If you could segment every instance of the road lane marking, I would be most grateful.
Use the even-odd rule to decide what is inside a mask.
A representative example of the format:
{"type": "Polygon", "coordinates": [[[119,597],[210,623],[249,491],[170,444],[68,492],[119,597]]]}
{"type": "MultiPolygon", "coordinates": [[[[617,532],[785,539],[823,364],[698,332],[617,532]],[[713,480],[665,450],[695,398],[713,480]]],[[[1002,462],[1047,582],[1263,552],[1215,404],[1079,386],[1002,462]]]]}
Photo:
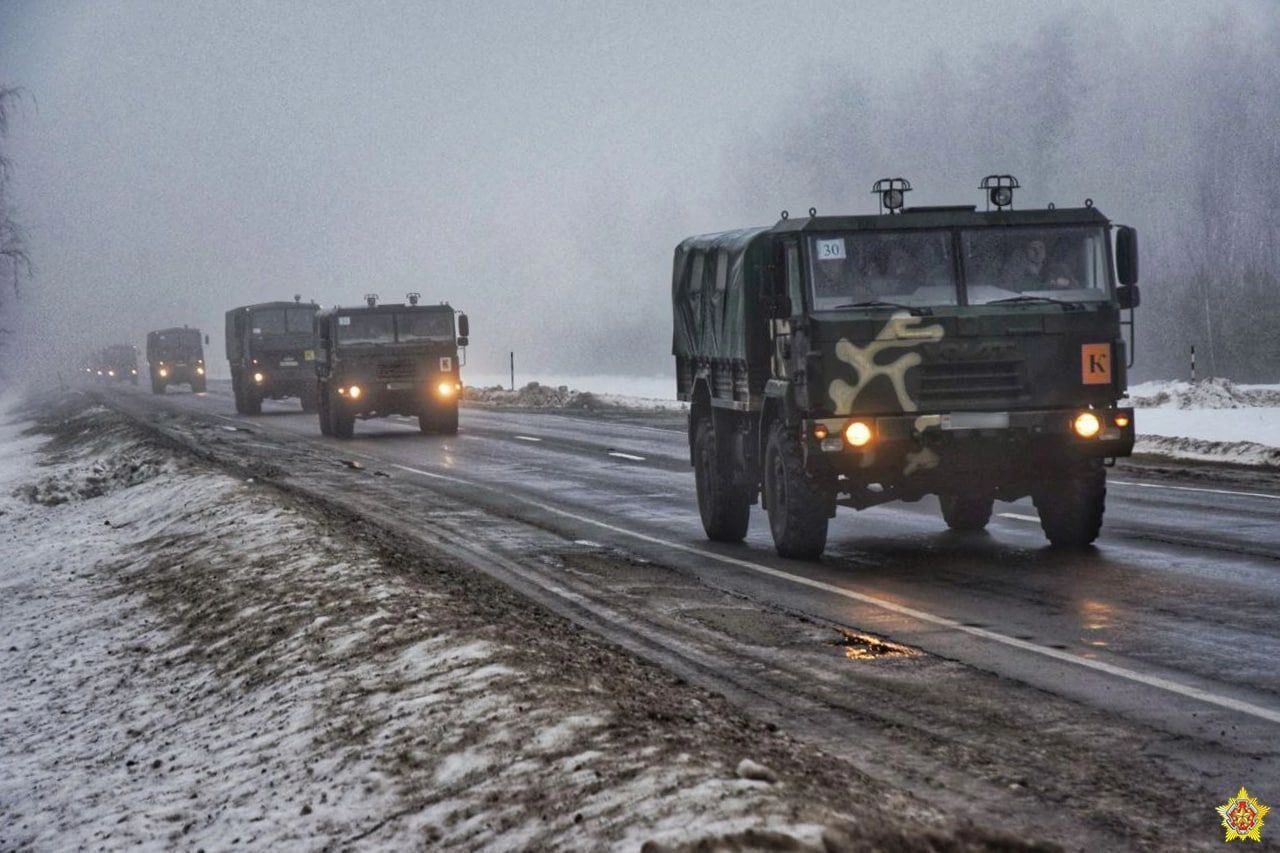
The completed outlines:
{"type": "MultiPolygon", "coordinates": [[[[1274,723],[1280,724],[1280,710],[1269,708],[1161,677],[1146,674],[1094,659],[1085,658],[1065,651],[1022,640],[894,602],[760,564],[618,526],[509,492],[502,492],[504,496],[553,514],[651,544],[683,552],[838,596],[930,624],[1092,670],[1274,723]]],[[[392,467],[429,478],[447,481],[492,492],[497,490],[486,484],[393,463],[392,467]]]]}
{"type": "Polygon", "coordinates": [[[1236,496],[1253,497],[1274,500],[1280,500],[1280,495],[1275,494],[1248,492],[1198,487],[1194,487],[1147,483],[1109,479],[1108,484],[1141,488],[1161,489],[1236,496]]]}
{"type": "Polygon", "coordinates": [[[625,459],[632,461],[645,461],[646,457],[627,453],[613,450],[606,451],[609,456],[625,459]]]}
{"type": "Polygon", "coordinates": [[[518,440],[529,442],[540,442],[543,440],[538,437],[515,434],[513,437],[518,440]]]}
{"type": "Polygon", "coordinates": [[[1030,515],[1007,512],[1005,513],[998,513],[999,517],[1023,521],[1036,522],[1040,521],[1040,517],[1030,515]]]}

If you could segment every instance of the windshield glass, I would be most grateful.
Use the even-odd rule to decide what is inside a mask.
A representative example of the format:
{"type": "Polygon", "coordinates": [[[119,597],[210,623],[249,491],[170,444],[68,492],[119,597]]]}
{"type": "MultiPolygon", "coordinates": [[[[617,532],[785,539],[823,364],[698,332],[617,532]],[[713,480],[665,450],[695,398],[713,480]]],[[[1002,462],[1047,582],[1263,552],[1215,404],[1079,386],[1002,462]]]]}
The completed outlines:
{"type": "Polygon", "coordinates": [[[453,337],[453,316],[451,311],[432,310],[397,313],[396,318],[398,337],[401,342],[434,339],[448,339],[453,337]]]}
{"type": "Polygon", "coordinates": [[[184,354],[198,352],[201,348],[200,334],[195,330],[180,330],[176,331],[155,333],[153,344],[153,350],[160,354],[184,354]]]}
{"type": "Polygon", "coordinates": [[[940,231],[870,232],[812,237],[810,246],[811,274],[815,310],[829,310],[865,303],[885,302],[914,307],[957,304],[957,287],[951,232],[940,231]]]}
{"type": "Polygon", "coordinates": [[[276,335],[306,333],[311,333],[314,309],[306,307],[304,308],[288,308],[262,309],[253,312],[252,319],[253,335],[276,335]]]}
{"type": "Polygon", "coordinates": [[[338,341],[345,344],[373,344],[394,342],[394,322],[393,315],[388,313],[364,313],[360,314],[339,315],[337,319],[338,341]]]}
{"type": "Polygon", "coordinates": [[[969,304],[982,304],[1022,297],[1037,297],[1068,301],[1095,301],[1107,299],[1108,284],[1106,238],[1102,228],[1097,226],[1068,226],[1047,228],[993,228],[965,230],[960,233],[969,304]]]}

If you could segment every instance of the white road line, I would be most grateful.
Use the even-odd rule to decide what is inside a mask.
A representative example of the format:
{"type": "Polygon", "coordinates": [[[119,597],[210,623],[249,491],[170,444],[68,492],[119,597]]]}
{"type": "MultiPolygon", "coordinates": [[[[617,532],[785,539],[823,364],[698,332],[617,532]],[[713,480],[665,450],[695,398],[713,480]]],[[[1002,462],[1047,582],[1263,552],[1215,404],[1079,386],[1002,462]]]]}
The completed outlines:
{"type": "Polygon", "coordinates": [[[1040,518],[1037,516],[1015,513],[998,513],[999,517],[1023,521],[1035,522],[1039,522],[1040,518]]]}
{"type": "Polygon", "coordinates": [[[613,457],[625,459],[633,461],[645,461],[646,457],[622,452],[611,450],[608,451],[608,455],[613,457]]]}
{"type": "MultiPolygon", "coordinates": [[[[1066,651],[1043,646],[982,628],[967,625],[952,619],[817,580],[796,575],[746,560],[709,551],[614,525],[504,491],[505,496],[553,514],[648,543],[687,553],[835,595],[934,625],[1070,664],[1078,666],[1275,723],[1280,724],[1280,710],[1265,707],[1157,676],[1142,673],[1102,661],[1084,658],[1066,651]]],[[[488,485],[393,463],[395,468],[427,477],[493,491],[488,485]]]]}
{"type": "Polygon", "coordinates": [[[541,442],[542,439],[538,437],[516,434],[512,437],[518,440],[529,442],[541,442]]]}
{"type": "Polygon", "coordinates": [[[1280,500],[1280,495],[1275,494],[1248,492],[1198,487],[1194,487],[1147,483],[1109,479],[1107,484],[1141,488],[1160,489],[1236,496],[1251,497],[1275,500],[1280,500]]]}

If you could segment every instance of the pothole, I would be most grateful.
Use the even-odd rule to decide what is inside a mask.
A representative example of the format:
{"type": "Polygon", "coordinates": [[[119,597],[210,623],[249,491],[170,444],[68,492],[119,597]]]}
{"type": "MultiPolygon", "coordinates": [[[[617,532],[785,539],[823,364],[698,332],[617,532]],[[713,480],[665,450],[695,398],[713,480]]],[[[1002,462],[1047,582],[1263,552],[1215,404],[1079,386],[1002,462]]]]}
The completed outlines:
{"type": "Polygon", "coordinates": [[[843,647],[846,658],[859,661],[876,659],[920,657],[921,652],[908,646],[900,645],[872,635],[843,630],[841,636],[828,642],[834,645],[843,647]]]}

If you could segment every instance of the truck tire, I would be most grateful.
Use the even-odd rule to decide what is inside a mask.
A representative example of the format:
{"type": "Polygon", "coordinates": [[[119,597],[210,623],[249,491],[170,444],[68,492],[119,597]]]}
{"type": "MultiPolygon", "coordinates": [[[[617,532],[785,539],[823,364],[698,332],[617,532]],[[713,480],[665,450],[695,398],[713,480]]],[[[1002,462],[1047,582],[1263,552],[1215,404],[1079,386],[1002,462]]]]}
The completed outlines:
{"type": "Polygon", "coordinates": [[[808,475],[804,468],[802,453],[797,438],[780,420],[772,425],[766,450],[765,467],[765,492],[768,517],[776,551],[782,557],[814,560],[820,557],[825,548],[829,519],[835,495],[829,487],[808,475]]]}
{"type": "Polygon", "coordinates": [[[318,390],[315,388],[309,388],[303,390],[300,394],[300,400],[301,410],[305,413],[315,413],[318,405],[318,390]]]}
{"type": "Polygon", "coordinates": [[[717,438],[712,418],[700,418],[695,430],[695,485],[700,516],[707,537],[713,541],[740,543],[745,537],[749,526],[750,508],[753,496],[749,488],[734,484],[732,466],[726,464],[717,438]]]}
{"type": "Polygon", "coordinates": [[[317,409],[320,431],[323,436],[332,436],[332,430],[330,418],[329,403],[329,394],[327,388],[322,388],[318,390],[317,409]]]}
{"type": "Polygon", "coordinates": [[[335,400],[330,396],[326,403],[329,427],[328,435],[341,439],[351,439],[354,434],[354,427],[355,417],[354,413],[348,410],[341,400],[335,400]]]}
{"type": "Polygon", "coordinates": [[[1058,476],[1048,479],[1041,490],[1033,494],[1033,501],[1038,511],[1045,536],[1055,548],[1083,548],[1094,542],[1099,535],[1105,510],[1106,472],[1101,460],[1085,460],[1066,469],[1058,476]]]}
{"type": "Polygon", "coordinates": [[[424,434],[435,434],[456,435],[458,428],[458,409],[455,405],[443,409],[426,406],[420,410],[418,418],[420,431],[424,434]]]}
{"type": "Polygon", "coordinates": [[[191,389],[193,393],[204,393],[207,389],[207,381],[205,377],[200,377],[196,379],[193,379],[191,383],[191,389]]]}
{"type": "Polygon", "coordinates": [[[153,376],[151,383],[152,393],[156,395],[163,395],[166,390],[166,383],[163,381],[153,376]]]}
{"type": "Polygon", "coordinates": [[[249,384],[243,391],[244,403],[243,414],[257,415],[261,414],[263,398],[257,388],[249,384]]]}
{"type": "Polygon", "coordinates": [[[959,495],[940,495],[939,500],[943,517],[951,530],[973,532],[985,529],[991,517],[994,501],[992,496],[981,494],[963,494],[959,495]]]}

